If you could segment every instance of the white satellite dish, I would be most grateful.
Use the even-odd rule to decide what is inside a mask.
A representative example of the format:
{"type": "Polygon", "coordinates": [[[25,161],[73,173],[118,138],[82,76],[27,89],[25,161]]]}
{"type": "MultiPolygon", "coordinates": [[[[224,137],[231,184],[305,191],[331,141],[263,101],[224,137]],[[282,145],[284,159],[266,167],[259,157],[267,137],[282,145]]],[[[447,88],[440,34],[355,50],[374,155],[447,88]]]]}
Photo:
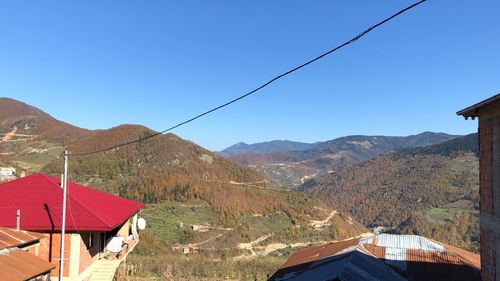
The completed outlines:
{"type": "Polygon", "coordinates": [[[137,222],[137,226],[139,230],[144,230],[146,227],[146,220],[143,218],[139,218],[137,222]]]}

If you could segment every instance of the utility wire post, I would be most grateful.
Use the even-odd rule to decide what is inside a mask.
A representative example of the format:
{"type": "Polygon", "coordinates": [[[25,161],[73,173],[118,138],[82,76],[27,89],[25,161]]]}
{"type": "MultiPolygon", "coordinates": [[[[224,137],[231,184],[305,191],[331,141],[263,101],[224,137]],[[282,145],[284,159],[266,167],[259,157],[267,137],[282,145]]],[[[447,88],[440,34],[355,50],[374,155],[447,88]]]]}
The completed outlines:
{"type": "Polygon", "coordinates": [[[62,187],[62,211],[61,218],[62,216],[61,227],[60,247],[59,266],[59,275],[58,280],[61,281],[63,280],[64,253],[64,242],[66,219],[66,211],[67,193],[68,171],[68,154],[69,156],[68,150],[64,150],[64,168],[63,179],[61,183],[62,187]]]}

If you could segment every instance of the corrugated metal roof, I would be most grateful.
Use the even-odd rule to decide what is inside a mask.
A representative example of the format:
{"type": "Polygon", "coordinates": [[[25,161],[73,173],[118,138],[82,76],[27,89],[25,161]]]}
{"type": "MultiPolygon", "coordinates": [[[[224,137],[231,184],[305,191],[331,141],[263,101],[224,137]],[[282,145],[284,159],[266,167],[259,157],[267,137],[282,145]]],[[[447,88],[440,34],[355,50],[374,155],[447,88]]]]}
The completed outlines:
{"type": "Polygon", "coordinates": [[[381,260],[361,252],[353,248],[350,252],[335,255],[331,257],[327,257],[307,264],[307,266],[303,266],[301,270],[293,270],[278,272],[273,275],[269,280],[277,281],[294,280],[312,280],[319,281],[336,280],[377,281],[404,281],[406,279],[388,266],[384,264],[381,260]]]}
{"type": "Polygon", "coordinates": [[[419,249],[427,251],[434,251],[443,252],[445,247],[431,240],[421,236],[415,235],[406,235],[384,234],[380,234],[373,238],[369,238],[362,241],[362,243],[369,243],[377,246],[384,247],[406,249],[419,249]]]}
{"type": "Polygon", "coordinates": [[[500,93],[496,95],[491,97],[487,99],[468,107],[457,112],[457,115],[461,115],[465,117],[466,119],[469,117],[475,118],[478,114],[480,109],[499,101],[500,99],[500,93]]]}
{"type": "Polygon", "coordinates": [[[408,277],[408,279],[414,281],[426,280],[433,281],[462,280],[481,281],[480,268],[472,266],[460,257],[450,252],[428,252],[420,250],[408,250],[407,257],[407,268],[403,271],[408,277]]]}
{"type": "Polygon", "coordinates": [[[39,240],[46,236],[39,233],[23,231],[17,231],[13,229],[2,227],[0,227],[0,250],[7,248],[15,247],[19,246],[39,240]]]}
{"type": "Polygon", "coordinates": [[[378,280],[376,274],[381,270],[380,265],[373,262],[375,260],[403,276],[408,280],[415,281],[451,280],[458,281],[462,280],[473,281],[480,281],[480,260],[479,256],[461,249],[454,247],[417,235],[404,235],[382,234],[374,237],[361,240],[355,239],[318,246],[310,247],[296,252],[284,265],[281,269],[276,272],[270,280],[331,280],[335,278],[342,280],[363,280],[369,276],[368,280],[378,280]],[[365,263],[361,262],[357,263],[340,259],[354,254],[356,261],[361,261],[360,255],[365,257],[371,262],[365,263]],[[316,274],[322,278],[328,275],[330,269],[330,279],[306,279],[311,274],[316,274]]]}
{"type": "Polygon", "coordinates": [[[382,234],[373,238],[369,238],[359,242],[363,247],[405,276],[410,280],[480,280],[480,256],[461,249],[438,242],[421,236],[413,235],[404,235],[382,234]]]}
{"type": "Polygon", "coordinates": [[[359,237],[354,239],[347,240],[321,245],[308,247],[297,251],[288,259],[282,267],[289,267],[293,266],[322,259],[326,257],[332,256],[351,247],[356,247],[360,241],[359,237]]]}
{"type": "Polygon", "coordinates": [[[25,251],[15,248],[17,249],[6,249],[0,250],[0,280],[19,281],[28,280],[32,278],[47,273],[56,267],[48,262],[25,251]]]}
{"type": "Polygon", "coordinates": [[[476,254],[467,251],[450,245],[444,245],[446,251],[460,257],[463,261],[474,267],[479,268],[481,267],[480,260],[480,256],[476,254]]]}

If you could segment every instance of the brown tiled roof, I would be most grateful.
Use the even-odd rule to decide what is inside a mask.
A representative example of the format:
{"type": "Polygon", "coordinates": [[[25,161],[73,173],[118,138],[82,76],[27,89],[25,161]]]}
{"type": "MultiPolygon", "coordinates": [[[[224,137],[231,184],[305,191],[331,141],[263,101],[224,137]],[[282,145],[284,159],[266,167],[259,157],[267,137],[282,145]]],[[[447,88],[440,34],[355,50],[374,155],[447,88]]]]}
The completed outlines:
{"type": "Polygon", "coordinates": [[[17,231],[10,228],[0,227],[0,250],[2,249],[20,246],[24,244],[30,243],[39,240],[46,236],[39,233],[24,231],[17,231]]]}
{"type": "Polygon", "coordinates": [[[0,280],[19,281],[28,280],[32,278],[47,273],[56,267],[48,262],[23,250],[17,249],[10,250],[4,249],[0,251],[0,280]]]}

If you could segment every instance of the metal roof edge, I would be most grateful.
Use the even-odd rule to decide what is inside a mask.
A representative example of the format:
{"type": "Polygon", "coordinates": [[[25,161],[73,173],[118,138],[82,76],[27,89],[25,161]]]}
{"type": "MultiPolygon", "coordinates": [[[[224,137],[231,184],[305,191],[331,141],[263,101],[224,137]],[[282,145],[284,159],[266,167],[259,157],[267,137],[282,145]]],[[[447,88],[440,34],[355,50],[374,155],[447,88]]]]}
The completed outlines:
{"type": "Polygon", "coordinates": [[[465,117],[466,118],[470,117],[474,118],[477,117],[477,114],[480,109],[493,103],[500,100],[500,93],[489,98],[472,105],[456,112],[457,115],[461,115],[465,117]]]}

